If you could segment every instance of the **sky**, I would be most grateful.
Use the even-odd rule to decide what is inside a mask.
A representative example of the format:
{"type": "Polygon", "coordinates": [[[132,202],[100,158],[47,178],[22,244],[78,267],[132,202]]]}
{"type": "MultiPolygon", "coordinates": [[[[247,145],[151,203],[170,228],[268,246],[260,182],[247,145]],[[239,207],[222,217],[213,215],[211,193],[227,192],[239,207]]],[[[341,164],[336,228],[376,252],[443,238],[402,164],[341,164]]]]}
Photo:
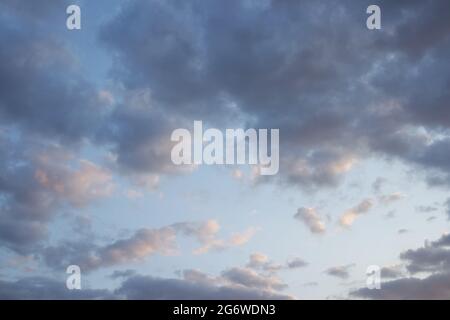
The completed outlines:
{"type": "Polygon", "coordinates": [[[0,5],[0,227],[0,299],[450,299],[450,289],[450,58],[450,2],[442,0],[379,1],[353,0],[295,0],[190,1],[49,0],[29,1],[1,0],[0,5]],[[173,165],[171,133],[178,128],[193,129],[194,121],[202,121],[205,128],[230,129],[279,129],[279,173],[262,176],[257,165],[173,165]],[[66,8],[73,3],[81,8],[81,30],[66,29],[66,8]],[[367,29],[367,6],[374,4],[381,8],[381,29],[367,29]],[[73,264],[80,267],[81,289],[67,288],[67,268],[73,264]],[[367,287],[368,267],[377,265],[381,283],[378,289],[367,287]]]}

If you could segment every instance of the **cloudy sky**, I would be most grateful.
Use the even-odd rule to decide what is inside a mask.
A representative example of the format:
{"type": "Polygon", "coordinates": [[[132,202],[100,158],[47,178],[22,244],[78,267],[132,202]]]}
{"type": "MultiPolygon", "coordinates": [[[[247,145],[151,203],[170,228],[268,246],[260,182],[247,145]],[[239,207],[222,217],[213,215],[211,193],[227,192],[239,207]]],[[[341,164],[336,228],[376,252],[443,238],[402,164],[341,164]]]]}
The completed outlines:
{"type": "Polygon", "coordinates": [[[213,1],[51,0],[26,1],[6,0],[0,1],[0,241],[0,299],[92,299],[359,299],[450,298],[450,122],[450,2],[443,0],[378,1],[354,0],[328,1],[272,0],[213,1]],[[247,165],[201,166],[174,166],[170,160],[172,130],[192,127],[194,120],[201,120],[207,128],[278,128],[280,132],[280,170],[276,176],[260,176],[257,168],[247,165]],[[81,30],[66,30],[66,7],[72,3],[81,6],[81,30]],[[66,269],[70,264],[81,267],[82,290],[66,289],[66,269]],[[368,30],[366,8],[373,3],[381,6],[382,30],[368,30]],[[366,269],[372,265],[380,266],[382,283],[379,290],[366,289],[366,269]]]}

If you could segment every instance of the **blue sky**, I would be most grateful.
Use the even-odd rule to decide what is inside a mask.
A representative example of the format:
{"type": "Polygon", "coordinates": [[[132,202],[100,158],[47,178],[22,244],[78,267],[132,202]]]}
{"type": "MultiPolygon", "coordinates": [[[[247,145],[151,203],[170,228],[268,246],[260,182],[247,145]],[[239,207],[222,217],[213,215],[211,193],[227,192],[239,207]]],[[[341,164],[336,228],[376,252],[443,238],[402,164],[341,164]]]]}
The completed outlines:
{"type": "Polygon", "coordinates": [[[181,4],[174,1],[7,1],[0,4],[0,38],[5,44],[0,52],[0,299],[53,299],[102,298],[137,299],[233,298],[242,299],[450,298],[448,235],[450,169],[449,61],[450,42],[449,7],[445,1],[377,1],[382,11],[382,30],[366,29],[367,1],[186,1],[181,4]],[[258,176],[250,165],[179,167],[172,165],[170,133],[177,128],[190,128],[197,119],[214,128],[278,128],[280,132],[280,172],[274,176],[258,176]],[[81,267],[82,289],[74,291],[65,288],[66,268],[73,263],[81,267]],[[81,7],[82,30],[66,30],[66,6],[73,3],[81,7]],[[373,264],[381,267],[381,290],[366,289],[366,269],[373,264]]]}

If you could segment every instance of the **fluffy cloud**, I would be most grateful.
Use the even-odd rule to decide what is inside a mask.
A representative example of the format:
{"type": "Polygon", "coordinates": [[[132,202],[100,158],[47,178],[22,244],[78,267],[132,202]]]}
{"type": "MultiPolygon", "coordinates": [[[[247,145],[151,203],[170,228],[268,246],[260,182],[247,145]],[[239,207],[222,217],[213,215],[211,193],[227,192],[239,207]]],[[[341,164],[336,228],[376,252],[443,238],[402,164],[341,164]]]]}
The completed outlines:
{"type": "Polygon", "coordinates": [[[71,152],[58,145],[41,144],[33,139],[25,139],[19,140],[22,146],[21,151],[15,151],[15,143],[6,135],[0,137],[0,169],[0,215],[1,219],[0,229],[4,231],[0,235],[0,241],[6,246],[19,252],[32,251],[36,245],[47,236],[47,225],[58,213],[62,208],[80,208],[107,196],[111,195],[114,185],[111,172],[91,162],[81,159],[76,159],[71,152]]]}
{"type": "Polygon", "coordinates": [[[104,28],[101,39],[117,55],[115,70],[119,81],[132,90],[150,88],[153,102],[179,115],[181,109],[187,119],[201,118],[219,126],[233,119],[235,110],[252,121],[255,127],[282,128],[283,132],[280,177],[283,182],[312,188],[337,184],[341,176],[350,170],[357,159],[381,153],[426,168],[436,169],[443,174],[429,183],[444,181],[448,172],[446,146],[448,141],[430,141],[436,128],[449,126],[449,115],[445,106],[448,96],[444,93],[449,76],[441,72],[448,63],[445,58],[450,46],[447,31],[448,22],[442,13],[449,9],[446,3],[411,1],[406,5],[384,1],[380,3],[384,10],[384,24],[391,26],[369,35],[361,23],[369,1],[355,3],[332,1],[323,7],[306,0],[301,3],[270,1],[261,4],[233,1],[225,6],[219,0],[207,4],[191,1],[182,6],[155,1],[143,3],[132,2],[104,28]],[[411,24],[417,34],[435,34],[429,41],[411,37],[408,28],[411,24]],[[423,78],[435,78],[433,86],[423,86],[423,78]],[[136,30],[150,36],[142,39],[136,30]],[[328,19],[316,19],[316,15],[326,15],[328,19]],[[418,127],[424,127],[427,135],[420,133],[418,127]],[[429,12],[425,17],[416,18],[422,12],[429,12]],[[209,113],[211,104],[215,106],[215,113],[209,113]],[[340,12],[332,16],[328,12],[340,12]]]}
{"type": "Polygon", "coordinates": [[[198,241],[202,246],[194,251],[195,254],[205,253],[211,250],[222,250],[247,243],[242,241],[235,242],[222,240],[215,237],[220,227],[217,221],[211,220],[204,222],[183,222],[170,225],[157,229],[143,228],[136,230],[130,237],[118,240],[106,245],[98,245],[89,241],[67,242],[54,246],[46,247],[42,252],[42,256],[46,264],[53,269],[60,270],[71,264],[79,265],[81,269],[87,272],[100,268],[140,261],[155,254],[170,255],[178,254],[177,237],[182,235],[190,237],[198,241]]]}
{"type": "Polygon", "coordinates": [[[339,222],[341,226],[346,227],[350,227],[353,223],[356,218],[361,215],[366,213],[372,208],[373,204],[373,200],[371,199],[364,199],[364,200],[359,203],[359,204],[345,212],[340,218],[339,222]]]}
{"type": "Polygon", "coordinates": [[[325,230],[325,225],[314,208],[307,208],[303,207],[298,209],[296,215],[295,213],[294,218],[299,220],[305,224],[309,229],[312,233],[319,234],[324,233],[326,229],[325,230]]]}
{"type": "Polygon", "coordinates": [[[194,254],[203,254],[213,250],[220,251],[232,247],[244,245],[253,237],[257,230],[255,227],[250,227],[240,233],[235,233],[231,235],[229,239],[222,239],[217,237],[220,227],[219,223],[215,220],[209,220],[203,223],[178,223],[173,225],[173,227],[183,234],[196,238],[202,245],[202,246],[194,250],[194,254]]]}

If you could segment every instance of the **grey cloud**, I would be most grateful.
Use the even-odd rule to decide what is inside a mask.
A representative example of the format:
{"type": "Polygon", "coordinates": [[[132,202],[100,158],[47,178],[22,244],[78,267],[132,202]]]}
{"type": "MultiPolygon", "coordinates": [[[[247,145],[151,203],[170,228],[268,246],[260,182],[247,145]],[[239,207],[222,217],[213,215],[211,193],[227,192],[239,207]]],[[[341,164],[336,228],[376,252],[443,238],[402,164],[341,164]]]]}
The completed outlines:
{"type": "Polygon", "coordinates": [[[311,208],[305,208],[303,207],[298,209],[296,215],[295,213],[294,218],[299,220],[303,222],[309,229],[312,233],[320,234],[324,233],[326,229],[325,225],[316,210],[317,209],[311,208]]]}
{"type": "Polygon", "coordinates": [[[252,269],[235,267],[222,272],[222,277],[228,281],[234,284],[242,285],[249,288],[253,288],[265,290],[278,290],[283,289],[287,287],[287,285],[281,282],[282,281],[275,276],[260,275],[252,269]]]}
{"type": "Polygon", "coordinates": [[[371,299],[429,299],[438,300],[449,299],[450,295],[450,276],[448,272],[450,265],[450,236],[447,233],[435,241],[426,241],[425,246],[417,249],[410,249],[400,254],[400,258],[406,263],[406,269],[412,274],[421,273],[425,274],[425,277],[407,277],[396,272],[392,273],[388,271],[388,275],[392,275],[395,280],[383,282],[380,290],[370,290],[366,288],[361,288],[350,292],[350,296],[371,299]]]}
{"type": "Polygon", "coordinates": [[[85,241],[79,242],[68,242],[60,244],[56,246],[49,246],[42,251],[42,255],[45,262],[48,266],[56,270],[65,268],[65,266],[73,264],[79,265],[81,269],[87,272],[103,267],[108,267],[141,260],[155,254],[167,254],[175,251],[176,247],[176,232],[171,226],[158,229],[138,229],[131,237],[114,241],[113,243],[101,246],[85,241]]]}
{"type": "Polygon", "coordinates": [[[354,267],[354,264],[349,264],[351,265],[337,266],[328,268],[325,272],[328,275],[342,279],[347,279],[350,277],[350,273],[349,272],[352,267],[354,267]]]}
{"type": "Polygon", "coordinates": [[[136,270],[128,269],[126,270],[115,270],[110,276],[110,278],[115,279],[124,278],[128,278],[137,274],[136,270]]]}
{"type": "Polygon", "coordinates": [[[159,278],[148,276],[134,276],[126,280],[115,292],[117,295],[126,297],[128,299],[152,299],[163,300],[167,299],[184,300],[222,300],[248,300],[275,299],[279,300],[292,299],[292,296],[286,295],[271,291],[263,290],[260,288],[251,288],[241,285],[231,285],[200,282],[182,279],[171,279],[159,278]]]}
{"type": "Polygon", "coordinates": [[[109,196],[113,189],[112,175],[105,169],[85,160],[74,159],[72,154],[65,149],[57,145],[43,144],[33,139],[22,138],[17,141],[11,141],[7,134],[0,136],[0,148],[2,152],[0,158],[0,215],[1,219],[0,227],[3,231],[0,235],[0,242],[7,247],[20,252],[33,251],[40,240],[46,239],[47,231],[47,225],[62,210],[66,209],[83,207],[103,197],[109,196]],[[18,144],[22,145],[20,149],[16,148],[18,144]]]}
{"type": "Polygon", "coordinates": [[[194,250],[194,254],[202,254],[212,250],[224,250],[228,248],[245,244],[249,240],[244,233],[244,240],[233,241],[234,237],[227,241],[217,238],[217,233],[220,226],[215,220],[209,220],[205,222],[181,222],[155,229],[147,228],[142,228],[134,231],[132,235],[126,238],[120,239],[108,244],[103,245],[97,244],[90,239],[83,239],[80,241],[71,241],[61,242],[57,245],[49,246],[42,249],[38,254],[42,256],[43,261],[51,268],[57,270],[63,269],[68,265],[75,264],[80,266],[86,273],[97,269],[139,261],[156,254],[160,254],[164,255],[175,254],[178,252],[178,237],[182,235],[187,236],[196,240],[201,244],[200,248],[194,250]]]}
{"type": "Polygon", "coordinates": [[[180,5],[169,2],[131,2],[102,32],[101,40],[117,54],[116,68],[117,80],[130,89],[151,88],[155,103],[177,113],[183,113],[186,119],[202,118],[218,125],[229,115],[226,105],[234,104],[252,126],[282,129],[282,165],[280,170],[282,182],[314,188],[335,185],[346,171],[350,170],[355,159],[378,154],[399,158],[422,167],[438,169],[440,175],[448,171],[445,160],[447,156],[440,143],[427,144],[425,137],[412,129],[424,126],[432,134],[437,127],[448,127],[448,114],[445,107],[448,76],[442,72],[448,66],[449,24],[444,13],[449,8],[446,3],[413,1],[403,5],[386,1],[380,2],[386,27],[376,33],[370,33],[364,28],[365,10],[371,1],[348,2],[330,1],[324,7],[312,1],[293,2],[285,1],[270,1],[259,5],[232,1],[225,5],[218,1],[205,3],[193,1],[180,5]],[[424,79],[435,79],[432,86],[423,86],[424,79]],[[139,30],[152,37],[142,38],[133,30],[139,30]],[[210,105],[215,107],[215,113],[209,112],[210,105]],[[408,30],[412,24],[415,36],[408,30]],[[320,15],[328,19],[316,19],[320,15]]]}
{"type": "Polygon", "coordinates": [[[3,300],[74,300],[97,299],[113,299],[114,295],[109,290],[103,289],[94,289],[68,290],[64,281],[59,281],[54,279],[42,277],[27,277],[16,281],[10,281],[0,280],[0,299],[3,300]]]}
{"type": "Polygon", "coordinates": [[[295,258],[293,259],[292,259],[287,262],[287,266],[289,269],[293,269],[300,268],[304,267],[308,265],[309,264],[302,259],[300,258],[295,258]]]}
{"type": "Polygon", "coordinates": [[[433,242],[427,242],[424,247],[416,249],[411,249],[401,253],[400,258],[408,263],[407,266],[408,271],[412,273],[425,272],[442,272],[450,268],[450,251],[448,248],[450,245],[450,235],[445,235],[433,242]]]}
{"type": "Polygon", "coordinates": [[[7,17],[21,26],[16,30],[7,26],[5,18],[0,21],[4,25],[0,37],[11,45],[0,50],[2,77],[0,111],[5,121],[19,125],[21,129],[63,141],[79,142],[87,139],[106,147],[114,154],[119,169],[126,174],[154,174],[179,172],[167,160],[170,147],[166,140],[171,130],[199,118],[219,127],[244,119],[245,125],[266,128],[282,128],[282,164],[278,181],[312,189],[336,185],[358,159],[374,155],[396,157],[425,168],[438,170],[429,182],[445,184],[448,180],[447,141],[431,141],[417,130],[422,127],[431,135],[448,128],[449,115],[446,110],[448,75],[442,71],[448,67],[449,25],[444,13],[449,8],[447,3],[410,1],[404,6],[381,0],[384,24],[390,26],[370,35],[364,26],[365,10],[370,1],[329,1],[326,6],[305,0],[300,2],[273,1],[257,4],[237,1],[187,2],[183,3],[151,1],[145,2],[129,1],[98,36],[114,58],[113,76],[119,97],[111,112],[104,109],[97,89],[76,72],[76,58],[71,56],[62,40],[41,26],[26,32],[28,23],[21,13],[44,11],[51,15],[53,2],[47,1],[35,11],[32,4],[18,4],[10,0],[3,3],[7,17]],[[133,108],[128,95],[147,94],[149,99],[136,101],[141,108],[133,108]],[[434,79],[432,85],[422,79],[434,79]]]}
{"type": "Polygon", "coordinates": [[[0,108],[1,124],[5,125],[16,124],[21,130],[60,141],[72,143],[78,142],[95,131],[103,113],[103,109],[96,90],[93,86],[89,84],[77,70],[76,59],[63,42],[47,31],[48,26],[39,28],[27,24],[28,18],[18,18],[11,14],[13,22],[9,22],[5,17],[0,17],[0,41],[9,44],[0,48],[0,108]],[[17,27],[13,28],[14,23],[17,27]]]}
{"type": "Polygon", "coordinates": [[[371,290],[367,288],[362,288],[351,292],[351,296],[370,299],[395,300],[448,300],[450,297],[450,276],[447,272],[443,274],[434,274],[423,279],[417,278],[404,278],[382,283],[381,289],[377,290],[371,290]]]}
{"type": "Polygon", "coordinates": [[[390,279],[399,278],[403,276],[404,274],[399,266],[392,266],[390,267],[383,267],[381,270],[381,275],[382,279],[390,279]]]}
{"type": "MultiPolygon", "coordinates": [[[[210,278],[198,271],[197,278],[190,277],[179,279],[161,278],[134,274],[126,272],[126,277],[116,290],[83,288],[82,290],[68,290],[64,281],[42,277],[28,277],[14,281],[0,280],[0,299],[5,300],[53,300],[120,299],[161,300],[165,299],[196,300],[200,299],[205,300],[267,300],[274,299],[281,300],[294,298],[292,296],[263,288],[254,288],[239,284],[221,283],[220,279],[210,278]],[[207,281],[199,280],[200,275],[204,275],[207,281]]],[[[114,272],[118,276],[123,277],[125,272],[114,272]]]]}

